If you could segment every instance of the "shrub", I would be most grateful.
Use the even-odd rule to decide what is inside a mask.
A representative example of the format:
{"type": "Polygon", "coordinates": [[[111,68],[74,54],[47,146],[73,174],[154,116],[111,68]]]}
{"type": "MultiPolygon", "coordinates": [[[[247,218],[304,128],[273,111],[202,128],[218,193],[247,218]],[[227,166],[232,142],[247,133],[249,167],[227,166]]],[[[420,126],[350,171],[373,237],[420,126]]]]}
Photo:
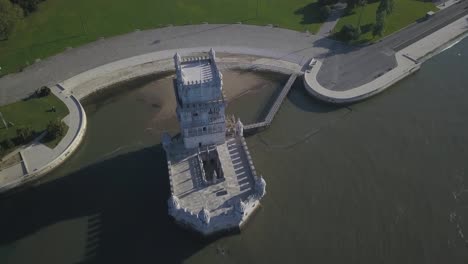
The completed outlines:
{"type": "Polygon", "coordinates": [[[361,33],[360,29],[350,24],[345,24],[341,29],[339,33],[340,38],[344,40],[345,41],[355,40],[358,39],[361,33]]]}
{"type": "Polygon", "coordinates": [[[66,124],[62,121],[57,119],[49,122],[46,129],[47,133],[46,138],[48,140],[52,140],[65,135],[66,129],[66,124]]]}
{"type": "Polygon", "coordinates": [[[50,95],[51,91],[50,87],[44,86],[42,87],[37,90],[36,91],[36,95],[39,97],[44,97],[50,95]]]}
{"type": "Polygon", "coordinates": [[[382,36],[385,29],[385,11],[380,11],[382,12],[377,12],[376,17],[376,22],[374,26],[373,25],[373,29],[372,33],[374,37],[377,36],[382,36]]]}
{"type": "Polygon", "coordinates": [[[37,10],[38,6],[38,4],[45,0],[10,0],[11,2],[20,6],[23,10],[26,15],[33,12],[37,10]]]}
{"type": "Polygon", "coordinates": [[[35,134],[33,129],[29,126],[24,126],[26,127],[21,127],[16,130],[16,132],[18,144],[24,144],[28,142],[33,139],[34,134],[35,134]]]}
{"type": "Polygon", "coordinates": [[[331,14],[331,10],[330,6],[326,5],[320,8],[320,13],[322,20],[326,20],[330,15],[331,14]]]}
{"type": "Polygon", "coordinates": [[[333,5],[337,3],[339,1],[335,0],[318,0],[319,7],[320,6],[333,5]]]}
{"type": "Polygon", "coordinates": [[[6,140],[2,141],[0,145],[1,145],[2,149],[6,150],[14,147],[15,145],[11,139],[4,139],[6,140]]]}
{"type": "Polygon", "coordinates": [[[0,40],[8,39],[16,23],[23,15],[23,11],[17,6],[13,4],[8,0],[0,0],[0,40]]]}

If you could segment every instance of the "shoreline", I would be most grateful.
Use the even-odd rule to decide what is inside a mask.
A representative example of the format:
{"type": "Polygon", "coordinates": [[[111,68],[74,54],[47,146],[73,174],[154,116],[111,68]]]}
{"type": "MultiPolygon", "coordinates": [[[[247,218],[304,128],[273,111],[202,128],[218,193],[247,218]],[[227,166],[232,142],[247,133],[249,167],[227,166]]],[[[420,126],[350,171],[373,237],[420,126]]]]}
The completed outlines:
{"type": "MultiPolygon", "coordinates": [[[[123,59],[99,66],[76,75],[52,86],[54,93],[68,105],[71,114],[66,117],[70,129],[60,143],[61,147],[58,153],[54,153],[53,158],[44,164],[42,160],[39,166],[32,166],[25,161],[24,168],[34,170],[29,172],[17,181],[0,186],[0,193],[8,191],[24,184],[38,179],[63,163],[79,146],[86,130],[86,114],[79,100],[86,100],[86,97],[115,84],[151,75],[171,72],[174,68],[172,57],[176,52],[187,54],[205,52],[210,48],[202,47],[191,48],[173,49],[152,52],[123,59]]],[[[423,62],[442,51],[452,43],[458,41],[467,36],[468,20],[466,16],[451,23],[403,49],[395,54],[398,63],[396,67],[364,85],[344,91],[334,91],[321,86],[316,79],[317,74],[320,69],[322,62],[317,60],[317,65],[304,74],[304,85],[309,93],[320,100],[333,103],[352,103],[369,97],[381,92],[390,86],[418,70],[423,62]]],[[[303,74],[303,69],[302,65],[305,57],[301,58],[294,54],[286,54],[284,58],[269,50],[244,47],[222,46],[213,46],[220,52],[219,63],[221,70],[234,69],[257,71],[261,70],[285,74],[303,74]]],[[[40,151],[32,155],[39,155],[40,151]]]]}

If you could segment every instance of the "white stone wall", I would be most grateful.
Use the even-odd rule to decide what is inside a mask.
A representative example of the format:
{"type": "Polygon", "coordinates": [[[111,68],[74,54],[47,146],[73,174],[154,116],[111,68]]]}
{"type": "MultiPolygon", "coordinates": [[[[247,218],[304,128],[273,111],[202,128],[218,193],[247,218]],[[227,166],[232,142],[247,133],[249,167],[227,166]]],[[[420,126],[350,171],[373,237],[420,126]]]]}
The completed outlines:
{"type": "Polygon", "coordinates": [[[211,235],[215,233],[232,229],[240,229],[248,220],[255,210],[259,208],[260,204],[260,200],[256,197],[253,196],[242,202],[241,201],[233,202],[231,209],[223,214],[212,216],[209,214],[204,216],[199,212],[193,212],[181,207],[178,203],[176,198],[171,197],[168,201],[169,213],[175,220],[183,225],[199,232],[204,235],[211,235]]]}
{"type": "Polygon", "coordinates": [[[220,132],[212,134],[208,134],[194,137],[184,137],[184,143],[185,147],[189,149],[194,148],[198,148],[201,141],[202,145],[219,144],[225,142],[225,131],[220,132]]]}
{"type": "Polygon", "coordinates": [[[211,124],[221,123],[225,122],[225,103],[216,103],[214,104],[209,104],[198,107],[186,107],[177,109],[178,114],[178,118],[181,125],[181,129],[192,127],[203,126],[207,126],[211,124]]]}
{"type": "Polygon", "coordinates": [[[179,88],[178,90],[182,100],[185,103],[194,103],[206,100],[214,100],[222,96],[221,91],[222,91],[221,84],[215,83],[192,83],[194,84],[184,85],[179,84],[179,88]]]}

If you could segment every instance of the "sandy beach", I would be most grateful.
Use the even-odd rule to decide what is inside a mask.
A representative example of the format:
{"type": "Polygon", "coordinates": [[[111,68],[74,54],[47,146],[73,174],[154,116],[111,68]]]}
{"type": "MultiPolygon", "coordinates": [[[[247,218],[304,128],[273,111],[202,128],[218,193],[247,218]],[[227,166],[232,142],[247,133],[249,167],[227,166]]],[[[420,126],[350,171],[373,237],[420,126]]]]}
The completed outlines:
{"type": "MultiPolygon", "coordinates": [[[[223,90],[228,103],[241,97],[248,94],[253,97],[258,92],[265,89],[272,90],[276,90],[279,86],[280,81],[284,79],[284,75],[274,75],[270,73],[266,73],[258,72],[254,73],[242,71],[235,71],[224,71],[223,74],[224,85],[223,90]]],[[[143,86],[137,93],[137,100],[154,107],[158,109],[158,113],[154,117],[154,121],[161,121],[175,117],[176,101],[173,86],[173,75],[161,79],[150,82],[143,86]]]]}

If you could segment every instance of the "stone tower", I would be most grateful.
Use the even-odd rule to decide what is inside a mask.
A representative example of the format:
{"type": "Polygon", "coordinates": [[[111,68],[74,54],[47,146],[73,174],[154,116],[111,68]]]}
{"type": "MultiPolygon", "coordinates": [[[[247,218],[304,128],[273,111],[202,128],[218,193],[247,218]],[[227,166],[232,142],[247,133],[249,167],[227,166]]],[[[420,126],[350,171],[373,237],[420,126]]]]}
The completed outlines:
{"type": "Polygon", "coordinates": [[[223,83],[221,74],[216,64],[216,56],[215,51],[211,49],[208,57],[192,57],[182,58],[177,52],[174,57],[174,61],[176,70],[176,77],[174,85],[177,102],[177,115],[180,126],[185,148],[189,149],[216,144],[221,144],[225,142],[226,135],[225,102],[222,90],[223,83]]]}

